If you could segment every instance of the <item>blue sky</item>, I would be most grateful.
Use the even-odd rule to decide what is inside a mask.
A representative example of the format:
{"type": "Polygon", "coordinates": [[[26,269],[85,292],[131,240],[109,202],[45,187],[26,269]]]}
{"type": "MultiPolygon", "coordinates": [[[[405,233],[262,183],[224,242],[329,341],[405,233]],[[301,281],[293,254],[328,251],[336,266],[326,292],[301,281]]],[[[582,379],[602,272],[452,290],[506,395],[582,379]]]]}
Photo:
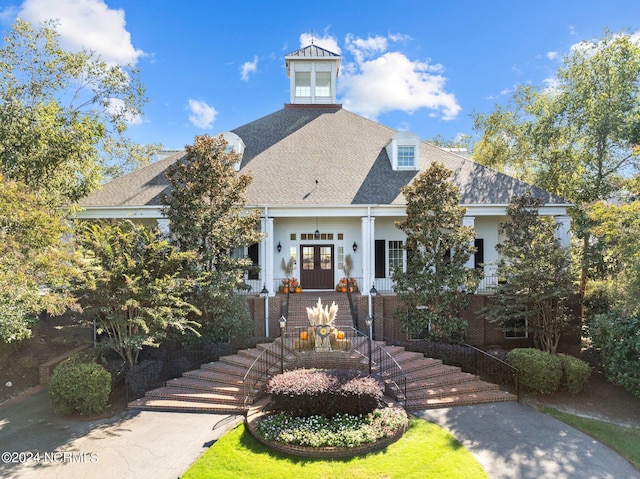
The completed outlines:
{"type": "Polygon", "coordinates": [[[423,0],[302,2],[237,0],[229,2],[194,0],[183,2],[163,0],[0,0],[0,20],[3,31],[9,28],[17,16],[35,23],[48,18],[59,18],[62,43],[72,50],[83,46],[94,50],[110,61],[135,64],[140,70],[149,100],[142,117],[132,122],[127,134],[139,143],[161,142],[166,148],[180,148],[193,142],[194,136],[230,130],[282,108],[290,100],[283,56],[305,45],[313,35],[316,43],[342,55],[341,75],[338,80],[338,100],[346,108],[395,129],[413,131],[425,139],[440,135],[450,140],[460,134],[473,134],[471,113],[491,111],[496,103],[503,103],[516,84],[543,85],[551,79],[574,44],[602,37],[605,30],[640,33],[640,1],[636,0],[440,1],[423,0]]]}

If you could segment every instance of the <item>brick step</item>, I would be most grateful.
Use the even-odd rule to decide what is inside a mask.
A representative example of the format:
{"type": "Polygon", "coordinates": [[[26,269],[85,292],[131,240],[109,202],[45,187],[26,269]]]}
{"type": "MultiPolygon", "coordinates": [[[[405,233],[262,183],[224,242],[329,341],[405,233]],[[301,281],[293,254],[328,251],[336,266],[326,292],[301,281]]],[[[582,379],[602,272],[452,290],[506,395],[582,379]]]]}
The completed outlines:
{"type": "Polygon", "coordinates": [[[428,388],[453,385],[466,383],[466,382],[478,380],[479,378],[473,374],[461,372],[448,374],[444,374],[437,376],[426,377],[415,380],[407,379],[407,390],[410,391],[428,388]]]}
{"type": "Polygon", "coordinates": [[[222,382],[231,383],[242,382],[243,379],[248,369],[223,363],[213,363],[199,369],[183,373],[183,377],[195,378],[196,379],[214,381],[220,380],[222,382]]]}
{"type": "Polygon", "coordinates": [[[243,394],[239,392],[236,394],[223,394],[216,392],[211,392],[192,389],[176,388],[167,386],[155,389],[146,393],[145,397],[151,399],[170,399],[178,401],[184,401],[203,402],[221,404],[231,404],[242,405],[244,400],[243,394]]]}
{"type": "Polygon", "coordinates": [[[128,407],[134,409],[173,412],[213,413],[222,414],[246,414],[248,408],[243,405],[223,404],[218,404],[206,402],[188,401],[181,401],[169,399],[164,399],[148,398],[146,397],[129,403],[128,407]]]}
{"type": "Polygon", "coordinates": [[[430,364],[426,362],[423,367],[415,369],[409,371],[405,371],[405,375],[407,376],[407,380],[414,381],[418,381],[434,377],[456,374],[461,372],[461,368],[442,364],[430,364]]]}
{"type": "Polygon", "coordinates": [[[237,355],[255,360],[258,357],[263,353],[263,349],[257,348],[249,348],[251,349],[246,349],[238,351],[237,355]]]}
{"type": "Polygon", "coordinates": [[[503,391],[483,391],[481,392],[451,395],[446,397],[427,399],[422,399],[416,400],[408,399],[405,406],[408,409],[431,409],[476,404],[496,402],[517,401],[517,396],[503,391]]]}
{"type": "Polygon", "coordinates": [[[221,364],[227,364],[238,367],[243,368],[245,373],[251,367],[255,360],[255,358],[248,357],[243,355],[235,354],[237,355],[223,356],[218,359],[221,364]]]}
{"type": "Polygon", "coordinates": [[[166,386],[174,388],[181,388],[183,389],[216,392],[227,394],[242,394],[242,381],[240,381],[233,379],[229,382],[224,382],[225,377],[220,377],[218,381],[192,378],[183,376],[183,377],[171,379],[165,383],[166,386]]]}
{"type": "Polygon", "coordinates": [[[408,361],[399,362],[399,364],[403,370],[406,375],[413,373],[413,377],[421,375],[419,374],[429,375],[429,369],[431,368],[443,366],[442,361],[437,359],[429,358],[421,357],[423,358],[415,358],[408,361]]]}
{"type": "Polygon", "coordinates": [[[478,380],[470,381],[456,384],[444,385],[435,385],[432,387],[407,390],[407,393],[409,400],[416,400],[438,398],[455,395],[493,391],[499,390],[499,386],[497,385],[478,380]]]}
{"type": "Polygon", "coordinates": [[[386,347],[382,349],[389,353],[390,356],[397,362],[402,365],[411,361],[426,359],[422,353],[407,351],[398,351],[392,348],[386,347]]]}

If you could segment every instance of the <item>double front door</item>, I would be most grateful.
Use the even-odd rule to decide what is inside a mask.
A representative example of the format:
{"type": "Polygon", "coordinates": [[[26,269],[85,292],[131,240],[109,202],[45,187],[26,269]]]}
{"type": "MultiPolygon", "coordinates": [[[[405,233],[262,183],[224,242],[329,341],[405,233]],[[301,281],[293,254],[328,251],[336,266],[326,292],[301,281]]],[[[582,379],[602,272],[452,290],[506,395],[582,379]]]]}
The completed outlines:
{"type": "Polygon", "coordinates": [[[302,258],[301,279],[301,284],[304,289],[334,289],[334,245],[302,245],[300,248],[300,257],[302,258]]]}

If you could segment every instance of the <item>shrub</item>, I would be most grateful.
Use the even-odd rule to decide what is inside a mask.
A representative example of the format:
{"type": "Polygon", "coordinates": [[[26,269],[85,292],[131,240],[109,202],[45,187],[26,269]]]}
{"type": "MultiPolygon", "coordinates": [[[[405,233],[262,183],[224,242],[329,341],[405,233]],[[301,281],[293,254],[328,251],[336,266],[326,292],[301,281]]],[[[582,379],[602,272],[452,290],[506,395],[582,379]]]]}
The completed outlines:
{"type": "Polygon", "coordinates": [[[63,414],[69,414],[78,413],[82,415],[98,414],[106,410],[111,390],[111,376],[105,368],[95,363],[82,363],[75,361],[65,361],[55,368],[49,384],[49,395],[56,413],[63,414]]]}
{"type": "Polygon", "coordinates": [[[361,415],[371,413],[376,407],[383,394],[382,386],[373,378],[360,376],[359,372],[337,371],[322,371],[310,369],[298,369],[271,378],[267,385],[267,391],[271,396],[273,410],[284,411],[296,416],[307,417],[317,415],[328,417],[333,417],[339,414],[361,415]]]}
{"type": "Polygon", "coordinates": [[[585,390],[588,386],[591,373],[591,367],[584,361],[572,356],[561,354],[559,355],[561,362],[563,375],[562,377],[561,386],[572,394],[576,394],[585,390]]]}
{"type": "Polygon", "coordinates": [[[640,314],[628,317],[624,317],[620,314],[613,312],[612,313],[596,315],[590,325],[591,338],[595,347],[600,349],[600,353],[603,365],[608,377],[612,382],[621,386],[636,396],[640,398],[640,314]]]}
{"type": "Polygon", "coordinates": [[[142,397],[145,392],[155,387],[159,386],[161,381],[160,376],[162,369],[162,365],[161,361],[145,360],[140,363],[133,366],[128,372],[125,380],[127,389],[132,396],[136,398],[142,397]]]}
{"type": "Polygon", "coordinates": [[[558,390],[562,376],[562,366],[560,358],[558,356],[532,348],[521,348],[510,351],[507,356],[507,361],[520,371],[520,384],[523,390],[547,394],[553,393],[558,390]]]}

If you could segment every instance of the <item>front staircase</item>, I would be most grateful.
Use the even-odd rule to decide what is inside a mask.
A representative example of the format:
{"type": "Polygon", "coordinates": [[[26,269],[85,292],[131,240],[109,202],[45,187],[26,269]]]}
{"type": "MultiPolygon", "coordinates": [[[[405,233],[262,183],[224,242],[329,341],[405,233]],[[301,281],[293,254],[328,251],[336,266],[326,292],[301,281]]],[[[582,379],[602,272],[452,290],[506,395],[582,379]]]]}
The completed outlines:
{"type": "MultiPolygon", "coordinates": [[[[222,357],[218,361],[202,365],[200,369],[184,373],[181,377],[166,382],[165,386],[147,392],[145,396],[128,403],[131,409],[197,412],[233,414],[245,414],[256,395],[247,396],[243,381],[246,373],[258,357],[266,355],[265,351],[275,348],[280,352],[279,339],[274,343],[259,344],[253,349],[242,350],[233,355],[222,357]]],[[[385,357],[393,359],[392,363],[399,365],[406,378],[406,397],[404,391],[395,391],[396,399],[404,404],[408,410],[416,410],[503,401],[516,401],[517,396],[501,390],[498,385],[480,380],[478,376],[464,372],[458,367],[443,364],[441,360],[424,357],[422,353],[406,351],[403,347],[388,345],[384,342],[374,340],[372,348],[381,348],[385,357]]],[[[318,293],[290,295],[287,331],[293,331],[308,326],[306,307],[317,304],[318,293]]],[[[368,339],[354,336],[349,350],[329,353],[339,355],[338,361],[351,367],[357,364],[362,371],[368,371],[368,339]]],[[[339,306],[336,328],[348,330],[353,325],[346,295],[337,293],[327,294],[322,292],[322,303],[329,306],[334,300],[339,306]]],[[[283,343],[284,370],[299,366],[302,360],[313,365],[314,353],[297,351],[293,341],[283,343]]],[[[384,379],[387,373],[374,363],[372,372],[384,379]]],[[[280,372],[279,362],[271,367],[270,374],[280,372]]],[[[257,390],[264,385],[265,378],[256,386],[257,390]]]]}

